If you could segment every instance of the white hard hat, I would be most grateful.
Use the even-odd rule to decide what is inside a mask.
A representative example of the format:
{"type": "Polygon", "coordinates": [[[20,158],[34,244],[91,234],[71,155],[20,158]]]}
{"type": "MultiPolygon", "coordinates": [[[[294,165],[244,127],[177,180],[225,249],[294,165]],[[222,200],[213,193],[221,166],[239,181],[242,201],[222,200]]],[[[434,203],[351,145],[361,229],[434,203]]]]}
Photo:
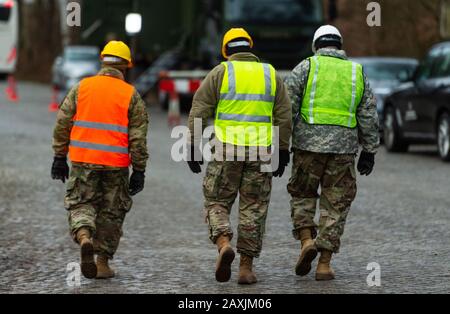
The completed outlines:
{"type": "Polygon", "coordinates": [[[325,25],[323,26],[322,26],[315,32],[313,41],[312,45],[312,49],[315,54],[316,52],[316,47],[315,49],[316,42],[318,39],[322,37],[328,35],[332,35],[337,36],[340,38],[341,46],[343,43],[343,39],[341,34],[337,28],[331,25],[325,25]]]}

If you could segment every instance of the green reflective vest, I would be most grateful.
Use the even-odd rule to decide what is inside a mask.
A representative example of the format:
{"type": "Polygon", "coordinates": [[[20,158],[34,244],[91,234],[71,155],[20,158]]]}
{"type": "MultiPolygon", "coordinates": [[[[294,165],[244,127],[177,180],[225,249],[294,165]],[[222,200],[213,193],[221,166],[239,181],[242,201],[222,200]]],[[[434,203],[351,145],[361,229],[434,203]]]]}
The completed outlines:
{"type": "Polygon", "coordinates": [[[262,146],[267,147],[272,145],[272,128],[273,112],[276,90],[276,77],[275,70],[271,65],[257,62],[232,61],[230,62],[224,62],[225,72],[220,92],[220,100],[216,111],[215,126],[215,133],[219,140],[224,143],[241,146],[262,146]]]}
{"type": "Polygon", "coordinates": [[[364,93],[364,82],[362,66],[354,62],[337,58],[324,56],[316,56],[309,58],[310,70],[307,87],[305,92],[301,106],[301,114],[304,120],[309,124],[332,125],[353,128],[357,126],[356,112],[364,93]]]}

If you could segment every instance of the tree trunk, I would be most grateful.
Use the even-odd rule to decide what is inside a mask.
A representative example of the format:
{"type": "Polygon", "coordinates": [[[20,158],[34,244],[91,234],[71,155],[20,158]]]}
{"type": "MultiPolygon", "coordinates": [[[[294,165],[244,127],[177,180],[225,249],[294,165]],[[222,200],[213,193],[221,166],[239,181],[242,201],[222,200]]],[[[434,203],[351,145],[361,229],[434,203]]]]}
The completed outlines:
{"type": "Polygon", "coordinates": [[[51,68],[54,60],[61,50],[61,35],[59,1],[55,0],[37,0],[31,1],[19,0],[20,28],[18,63],[17,72],[19,78],[24,79],[42,82],[49,82],[51,79],[51,68]]]}

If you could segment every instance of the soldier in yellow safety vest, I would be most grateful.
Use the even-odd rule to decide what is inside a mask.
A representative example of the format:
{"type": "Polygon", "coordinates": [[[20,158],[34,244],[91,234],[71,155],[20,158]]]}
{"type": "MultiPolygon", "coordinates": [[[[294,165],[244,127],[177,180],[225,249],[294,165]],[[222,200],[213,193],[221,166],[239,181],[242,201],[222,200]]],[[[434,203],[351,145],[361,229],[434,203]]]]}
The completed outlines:
{"type": "MultiPolygon", "coordinates": [[[[231,267],[235,254],[230,244],[233,234],[230,224],[229,217],[232,206],[238,194],[240,194],[237,250],[241,255],[238,284],[252,284],[257,282],[253,267],[253,259],[259,257],[261,250],[271,192],[273,176],[281,177],[289,161],[289,150],[292,119],[289,99],[284,83],[270,64],[262,63],[252,52],[253,40],[244,29],[231,29],[224,37],[222,54],[228,60],[214,68],[205,79],[194,97],[189,119],[189,126],[192,136],[192,152],[198,149],[195,144],[198,140],[194,132],[194,121],[201,118],[204,128],[209,118],[214,118],[215,135],[220,144],[233,146],[233,153],[239,148],[244,148],[248,152],[251,148],[268,147],[272,146],[272,126],[279,126],[279,167],[274,173],[263,171],[262,166],[268,162],[259,156],[253,161],[246,156],[245,161],[229,161],[229,155],[226,161],[214,160],[209,163],[203,185],[205,213],[209,224],[210,240],[217,245],[219,255],[216,265],[216,280],[220,282],[230,281],[231,267]]],[[[202,160],[189,160],[189,166],[194,173],[201,173],[202,160]]]]}
{"type": "Polygon", "coordinates": [[[361,143],[362,151],[357,167],[361,175],[368,175],[372,172],[379,143],[379,124],[375,99],[361,65],[348,60],[346,54],[342,49],[343,39],[339,31],[333,26],[327,25],[319,28],[315,34],[313,42],[314,56],[300,63],[294,70],[286,82],[292,103],[292,108],[294,120],[293,143],[294,158],[292,176],[289,183],[288,190],[292,197],[291,205],[294,237],[301,242],[302,249],[296,268],[296,275],[305,276],[310,272],[312,262],[321,251],[316,274],[316,280],[332,280],[336,276],[330,265],[332,254],[339,252],[342,237],[347,217],[357,192],[356,183],[355,159],[361,143]],[[320,218],[318,226],[314,221],[318,199],[320,199],[320,218]]]}

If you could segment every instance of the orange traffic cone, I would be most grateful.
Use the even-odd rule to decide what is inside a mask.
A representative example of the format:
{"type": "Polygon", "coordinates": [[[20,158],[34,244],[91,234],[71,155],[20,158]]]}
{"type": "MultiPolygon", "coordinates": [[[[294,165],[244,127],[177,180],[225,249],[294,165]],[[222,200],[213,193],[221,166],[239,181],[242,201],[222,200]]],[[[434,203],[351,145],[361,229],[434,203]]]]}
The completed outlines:
{"type": "Polygon", "coordinates": [[[18,102],[19,100],[19,96],[17,92],[17,88],[15,79],[13,75],[9,75],[8,78],[8,85],[5,91],[8,99],[12,102],[18,102]]]}
{"type": "Polygon", "coordinates": [[[175,92],[171,92],[170,95],[169,105],[168,116],[168,122],[169,126],[176,126],[181,124],[180,103],[178,94],[175,92]]]}
{"type": "Polygon", "coordinates": [[[59,105],[57,100],[59,91],[58,90],[55,86],[52,91],[52,98],[51,102],[48,107],[48,111],[51,112],[57,112],[59,109],[59,105]]]}

